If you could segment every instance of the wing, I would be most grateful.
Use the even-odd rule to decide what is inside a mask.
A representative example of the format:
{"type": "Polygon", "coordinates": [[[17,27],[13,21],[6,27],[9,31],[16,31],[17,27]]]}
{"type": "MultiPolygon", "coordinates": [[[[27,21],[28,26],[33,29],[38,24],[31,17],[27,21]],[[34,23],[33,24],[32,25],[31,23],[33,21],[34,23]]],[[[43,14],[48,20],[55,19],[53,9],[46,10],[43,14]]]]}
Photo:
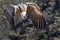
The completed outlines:
{"type": "Polygon", "coordinates": [[[47,28],[46,25],[46,21],[44,17],[43,16],[42,14],[39,19],[34,22],[34,23],[36,30],[37,31],[41,30],[45,30],[47,28]]]}

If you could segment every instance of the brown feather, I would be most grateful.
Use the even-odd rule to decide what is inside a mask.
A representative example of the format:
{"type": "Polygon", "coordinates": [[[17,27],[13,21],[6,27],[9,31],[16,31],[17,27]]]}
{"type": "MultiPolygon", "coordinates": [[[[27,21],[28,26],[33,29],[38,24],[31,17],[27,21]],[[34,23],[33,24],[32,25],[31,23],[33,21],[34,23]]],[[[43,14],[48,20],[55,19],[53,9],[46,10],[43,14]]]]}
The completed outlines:
{"type": "Polygon", "coordinates": [[[30,5],[32,4],[29,5],[28,3],[27,12],[27,13],[30,17],[36,28],[37,30],[37,28],[40,29],[44,29],[46,25],[46,22],[44,17],[40,10],[40,8],[36,5],[34,4],[30,5]],[[37,7],[38,7],[38,8],[37,9],[37,7]]]}

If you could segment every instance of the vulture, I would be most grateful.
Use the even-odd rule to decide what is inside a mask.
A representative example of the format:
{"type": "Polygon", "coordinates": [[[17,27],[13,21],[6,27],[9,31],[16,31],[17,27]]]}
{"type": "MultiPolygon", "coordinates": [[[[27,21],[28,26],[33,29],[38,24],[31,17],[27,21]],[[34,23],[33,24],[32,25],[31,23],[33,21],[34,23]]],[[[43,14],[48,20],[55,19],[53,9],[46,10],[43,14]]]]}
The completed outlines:
{"type": "Polygon", "coordinates": [[[20,17],[21,20],[20,20],[20,23],[16,25],[20,25],[21,23],[26,22],[25,24],[28,25],[32,24],[32,22],[35,27],[34,28],[36,28],[37,30],[45,29],[46,28],[46,22],[43,14],[37,4],[34,3],[26,3],[26,4],[11,5],[6,7],[6,9],[4,10],[5,13],[4,13],[6,16],[9,22],[10,22],[10,26],[11,26],[11,28],[15,31],[16,34],[19,34],[19,33],[17,33],[15,26],[16,27],[14,23],[16,23],[14,22],[14,16],[17,15],[20,17]],[[26,22],[26,18],[28,22],[26,22]],[[30,20],[31,19],[31,20],[30,20]],[[31,23],[30,22],[31,22],[31,23]],[[27,23],[27,24],[26,23],[27,23]]]}
{"type": "Polygon", "coordinates": [[[26,11],[30,18],[34,24],[35,28],[38,30],[45,29],[46,27],[46,22],[43,14],[37,4],[33,3],[26,3],[27,7],[27,11],[26,11]]]}
{"type": "Polygon", "coordinates": [[[14,32],[17,34],[23,33],[26,31],[25,28],[26,27],[30,25],[30,26],[34,26],[33,25],[32,21],[31,21],[26,13],[27,9],[27,6],[24,4],[20,4],[16,5],[11,5],[7,6],[4,10],[4,13],[7,18],[8,22],[9,21],[11,29],[15,31],[14,32]],[[15,16],[18,16],[17,20],[18,19],[16,23],[15,19],[15,16]],[[20,29],[19,28],[21,28],[21,32],[20,29]],[[18,32],[17,33],[17,31],[18,31],[18,32]],[[23,31],[23,32],[22,33],[22,31],[23,31]],[[21,33],[19,33],[19,32],[20,32],[21,33]]]}
{"type": "MultiPolygon", "coordinates": [[[[22,7],[21,7],[21,5],[19,7],[20,8],[20,12],[21,12],[21,8],[23,9],[24,11],[26,11],[26,13],[29,17],[33,23],[35,27],[37,30],[46,29],[47,27],[46,27],[46,22],[43,13],[41,11],[38,5],[34,3],[25,3],[25,4],[22,4],[22,7]],[[23,7],[23,8],[22,7],[23,7]]],[[[18,13],[19,10],[17,11],[18,14],[21,15],[21,13],[18,13]]],[[[24,14],[23,14],[24,15],[24,14]]]]}

